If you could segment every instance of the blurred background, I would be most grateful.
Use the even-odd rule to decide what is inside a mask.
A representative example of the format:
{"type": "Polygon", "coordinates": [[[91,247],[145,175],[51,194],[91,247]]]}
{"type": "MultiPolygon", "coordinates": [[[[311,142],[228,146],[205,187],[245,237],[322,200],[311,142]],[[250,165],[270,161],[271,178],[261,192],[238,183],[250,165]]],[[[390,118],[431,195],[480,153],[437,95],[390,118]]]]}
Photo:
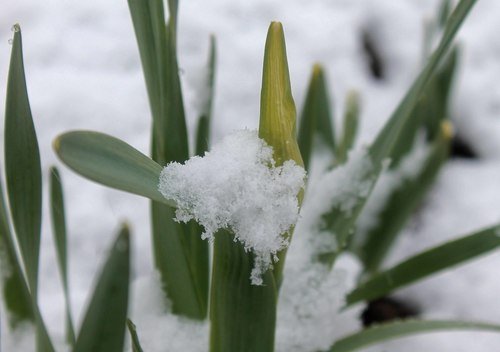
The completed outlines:
{"type": "MultiPolygon", "coordinates": [[[[43,170],[47,175],[50,164],[60,165],[65,189],[69,232],[70,281],[75,317],[79,318],[93,279],[120,221],[126,219],[132,224],[134,248],[134,277],[151,273],[148,202],[144,199],[108,189],[76,176],[58,162],[51,148],[52,141],[59,133],[72,129],[99,130],[120,138],[147,154],[149,149],[150,115],[136,42],[126,1],[2,0],[0,7],[0,106],[4,106],[12,24],[20,23],[23,34],[24,58],[32,111],[40,145],[43,170]]],[[[436,15],[439,0],[311,0],[307,2],[296,0],[187,0],[180,1],[178,45],[189,131],[194,134],[210,34],[216,34],[218,54],[212,136],[214,142],[235,129],[257,128],[264,42],[269,21],[278,20],[284,24],[294,98],[300,113],[312,65],[319,61],[326,68],[336,121],[340,119],[346,93],[352,89],[358,90],[362,99],[361,129],[357,144],[368,144],[403,95],[425,60],[422,54],[424,23],[436,15]]],[[[493,0],[480,0],[458,35],[461,53],[452,99],[452,117],[461,148],[444,169],[428,199],[396,246],[388,264],[433,245],[500,221],[500,27],[500,2],[493,0]]],[[[451,271],[401,291],[399,295],[415,303],[422,316],[500,322],[500,306],[498,302],[500,255],[496,252],[457,271],[451,271]]],[[[44,214],[40,287],[42,309],[50,326],[58,332],[63,330],[63,303],[48,214],[44,214]]],[[[374,350],[421,350],[425,348],[442,351],[490,351],[500,346],[499,336],[454,333],[395,342],[374,350]],[[457,337],[463,337],[463,342],[457,343],[457,337]]]]}

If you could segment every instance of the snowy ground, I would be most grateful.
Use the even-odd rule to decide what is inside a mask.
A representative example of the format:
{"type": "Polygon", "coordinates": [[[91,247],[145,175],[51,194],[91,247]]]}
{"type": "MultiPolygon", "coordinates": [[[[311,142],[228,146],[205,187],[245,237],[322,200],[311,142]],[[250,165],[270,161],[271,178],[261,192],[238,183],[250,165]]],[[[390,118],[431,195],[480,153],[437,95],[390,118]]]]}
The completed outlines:
{"type": "MultiPolygon", "coordinates": [[[[284,22],[294,96],[300,109],[312,64],[319,60],[327,69],[338,120],[346,92],[353,88],[360,90],[363,100],[362,131],[360,143],[368,143],[394,107],[416,73],[421,62],[422,23],[436,8],[436,0],[324,0],[300,1],[256,0],[252,1],[218,0],[191,0],[180,3],[180,55],[190,130],[197,116],[194,106],[197,80],[206,57],[209,33],[215,33],[218,40],[218,66],[214,115],[213,139],[217,140],[235,129],[257,128],[261,70],[264,41],[269,20],[284,22]],[[368,70],[360,39],[362,30],[369,31],[378,45],[387,67],[387,77],[381,81],[374,80],[368,70]]],[[[89,129],[107,132],[125,140],[144,152],[148,150],[150,118],[135,39],[125,0],[113,1],[3,0],[0,15],[0,106],[4,106],[5,82],[10,52],[11,25],[18,21],[22,25],[29,93],[40,144],[44,173],[52,163],[59,165],[51,149],[51,142],[57,134],[70,129],[89,129]]],[[[424,208],[406,232],[389,261],[393,263],[419,250],[499,221],[500,179],[500,53],[499,30],[500,3],[495,0],[480,0],[459,36],[463,49],[461,69],[454,96],[452,111],[458,133],[478,151],[480,159],[476,161],[452,160],[445,168],[424,208]]],[[[70,282],[75,316],[80,317],[96,271],[120,221],[127,218],[132,224],[134,232],[134,277],[150,275],[151,265],[147,201],[93,184],[61,167],[65,186],[70,237],[70,282]]],[[[446,273],[401,291],[399,295],[415,302],[427,317],[474,319],[500,323],[500,307],[498,303],[500,255],[496,253],[469,265],[446,273]]],[[[500,348],[500,335],[453,333],[407,339],[371,349],[375,351],[490,351],[500,348]]],[[[43,312],[57,334],[63,329],[62,295],[48,219],[45,215],[43,227],[40,296],[43,312]]]]}

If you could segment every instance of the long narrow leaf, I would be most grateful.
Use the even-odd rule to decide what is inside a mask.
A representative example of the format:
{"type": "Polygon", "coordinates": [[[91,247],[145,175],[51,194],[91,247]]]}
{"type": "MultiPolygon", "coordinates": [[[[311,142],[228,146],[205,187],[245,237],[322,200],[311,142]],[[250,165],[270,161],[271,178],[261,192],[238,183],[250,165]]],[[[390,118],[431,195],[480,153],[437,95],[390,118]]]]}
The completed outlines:
{"type": "MultiPolygon", "coordinates": [[[[153,120],[152,141],[152,158],[161,165],[174,161],[182,162],[189,158],[187,132],[177,58],[176,35],[178,2],[170,0],[168,6],[170,17],[169,24],[165,24],[163,0],[142,1],[138,0],[128,0],[138,43],[146,81],[153,120]]],[[[208,244],[201,241],[201,232],[190,224],[178,224],[174,222],[172,210],[163,205],[164,200],[152,197],[152,235],[155,264],[161,275],[165,290],[173,304],[173,312],[201,319],[206,316],[208,297],[208,244]]]]}
{"type": "Polygon", "coordinates": [[[32,301],[28,287],[24,277],[22,269],[17,256],[8,218],[2,187],[0,182],[0,265],[4,303],[8,314],[9,324],[11,328],[15,328],[20,324],[27,321],[35,322],[35,314],[33,310],[32,301]]]}
{"type": "Polygon", "coordinates": [[[138,337],[135,324],[129,319],[128,318],[127,323],[127,324],[131,338],[132,350],[134,352],[143,352],[143,350],[140,344],[139,337],[138,337]]]}
{"type": "Polygon", "coordinates": [[[165,291],[172,304],[172,311],[177,314],[184,315],[196,319],[205,319],[208,308],[208,245],[206,241],[202,242],[200,233],[196,233],[193,228],[197,224],[181,224],[172,220],[175,216],[174,210],[162,204],[153,203],[151,208],[153,225],[153,246],[155,265],[160,272],[165,291]]]}
{"type": "Polygon", "coordinates": [[[216,44],[215,37],[212,35],[210,39],[209,60],[208,58],[206,83],[208,83],[203,87],[208,91],[200,93],[205,96],[198,98],[203,100],[202,102],[201,113],[198,121],[196,141],[196,155],[202,156],[204,152],[208,150],[210,134],[210,126],[211,122],[212,106],[214,95],[215,76],[216,56],[216,44]]]}
{"type": "Polygon", "coordinates": [[[41,171],[39,150],[28,98],[23,61],[21,31],[19,26],[15,25],[14,38],[13,42],[7,89],[5,120],[5,149],[6,177],[8,197],[11,210],[11,214],[28,280],[29,287],[35,301],[37,296],[40,237],[42,196],[41,179],[41,171]]]}
{"type": "Polygon", "coordinates": [[[128,302],[130,274],[130,236],[127,226],[123,226],[113,246],[97,282],[92,298],[88,307],[73,352],[123,352],[128,302]]]}
{"type": "Polygon", "coordinates": [[[481,255],[485,254],[494,250],[500,246],[500,226],[496,226],[446,243],[423,252],[412,257],[397,265],[392,268],[377,274],[347,295],[347,304],[350,305],[362,301],[366,301],[378,298],[388,294],[397,289],[432,275],[436,273],[467,261],[481,255]]]}
{"type": "Polygon", "coordinates": [[[253,254],[246,251],[241,243],[234,241],[234,236],[226,231],[220,231],[215,236],[214,253],[210,302],[210,352],[250,352],[254,351],[265,352],[274,352],[274,341],[277,297],[278,293],[272,271],[267,271],[263,277],[263,286],[251,285],[250,276],[254,265],[253,254]]]}
{"type": "Polygon", "coordinates": [[[72,319],[68,280],[67,257],[67,239],[65,213],[64,198],[60,175],[56,167],[52,167],[50,170],[50,194],[51,214],[54,237],[56,248],[56,252],[63,285],[63,289],[65,297],[66,313],[66,339],[69,344],[74,346],[75,340],[75,334],[72,319]]]}
{"type": "Polygon", "coordinates": [[[162,167],[126,143],[113,137],[98,132],[82,131],[75,131],[63,134],[54,141],[54,148],[60,159],[69,167],[81,175],[94,181],[113,188],[144,196],[171,206],[175,206],[175,204],[165,199],[158,190],[158,182],[162,167]]]}
{"type": "Polygon", "coordinates": [[[423,321],[413,320],[407,321],[395,322],[377,326],[361,331],[337,341],[330,349],[324,352],[349,352],[358,350],[365,347],[390,340],[418,334],[429,333],[453,331],[486,331],[500,333],[500,326],[491,324],[484,323],[453,321],[423,321]]]}
{"type": "MultiPolygon", "coordinates": [[[[373,167],[366,175],[366,181],[372,186],[368,187],[372,189],[381,172],[385,160],[393,151],[399,136],[404,130],[406,126],[410,126],[412,112],[426,86],[448,49],[457,31],[474,4],[477,0],[461,0],[451,16],[446,26],[441,42],[423,70],[413,84],[369,149],[369,153],[373,167]]],[[[337,242],[337,250],[325,256],[325,261],[332,265],[339,251],[347,246],[349,237],[353,231],[356,220],[365,204],[370,192],[366,192],[366,195],[359,197],[347,213],[339,208],[333,208],[331,212],[325,216],[325,230],[335,234],[337,242]]]]}
{"type": "Polygon", "coordinates": [[[367,233],[359,251],[360,257],[364,264],[365,271],[373,273],[376,272],[389,252],[398,235],[408,220],[415,210],[421,203],[437,176],[448,156],[451,142],[450,123],[445,121],[442,126],[440,135],[436,139],[432,145],[424,162],[419,172],[413,177],[409,177],[403,180],[399,187],[393,190],[378,217],[378,222],[376,226],[367,233]]]}
{"type": "Polygon", "coordinates": [[[347,156],[349,151],[352,147],[354,143],[357,133],[359,123],[360,107],[359,97],[357,91],[351,91],[348,95],[346,101],[346,105],[344,115],[343,125],[343,129],[340,141],[337,145],[336,152],[336,164],[343,164],[347,160],[347,156]]]}
{"type": "Polygon", "coordinates": [[[305,168],[308,169],[310,158],[313,152],[313,148],[317,141],[314,136],[321,137],[321,142],[329,148],[333,152],[335,148],[335,144],[334,131],[332,123],[332,118],[330,110],[330,101],[324,71],[321,65],[315,63],[309,85],[305,102],[301,117],[298,137],[298,141],[305,168]]]}

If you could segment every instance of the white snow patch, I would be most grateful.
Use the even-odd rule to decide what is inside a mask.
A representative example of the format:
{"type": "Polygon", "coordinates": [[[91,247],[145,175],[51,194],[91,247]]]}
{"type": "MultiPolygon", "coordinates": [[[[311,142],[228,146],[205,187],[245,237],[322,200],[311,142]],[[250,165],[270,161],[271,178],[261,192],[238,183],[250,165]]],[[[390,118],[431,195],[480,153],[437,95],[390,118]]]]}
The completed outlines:
{"type": "MultiPolygon", "coordinates": [[[[160,275],[156,273],[154,274],[141,277],[134,281],[132,287],[132,293],[133,297],[131,311],[131,318],[136,326],[137,332],[142,348],[146,351],[156,352],[165,351],[175,351],[206,352],[209,341],[209,330],[208,321],[201,322],[178,316],[171,313],[170,306],[170,302],[166,299],[161,287],[160,275]]],[[[127,346],[127,351],[132,351],[131,347],[127,346]]]]}
{"type": "Polygon", "coordinates": [[[177,204],[176,220],[182,222],[194,219],[204,227],[203,238],[213,239],[213,235],[220,229],[230,229],[244,246],[256,254],[256,265],[252,272],[251,279],[253,284],[262,284],[261,274],[270,268],[276,253],[288,246],[288,240],[285,235],[297,221],[299,208],[297,195],[304,186],[305,170],[293,161],[287,161],[281,166],[275,166],[272,148],[259,138],[256,131],[243,130],[233,133],[225,138],[209,152],[205,153],[204,157],[194,156],[183,165],[175,162],[167,165],[161,173],[158,190],[168,199],[174,200],[177,204]]]}

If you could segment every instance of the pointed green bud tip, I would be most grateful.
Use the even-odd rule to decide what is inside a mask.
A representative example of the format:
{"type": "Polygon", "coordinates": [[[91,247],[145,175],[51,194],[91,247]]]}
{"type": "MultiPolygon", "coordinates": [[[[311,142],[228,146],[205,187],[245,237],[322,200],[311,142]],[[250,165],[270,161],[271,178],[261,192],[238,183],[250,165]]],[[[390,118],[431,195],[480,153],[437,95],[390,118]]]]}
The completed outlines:
{"type": "Polygon", "coordinates": [[[259,137],[265,140],[267,144],[273,147],[274,154],[273,156],[277,166],[281,165],[288,160],[292,160],[303,167],[303,163],[297,141],[296,130],[296,109],[292,94],[287,59],[283,27],[280,22],[272,22],[268,31],[265,48],[263,72],[261,95],[261,102],[259,132],[259,137]]]}
{"type": "Polygon", "coordinates": [[[313,79],[317,79],[321,76],[322,76],[324,71],[322,65],[320,63],[316,63],[313,65],[313,69],[312,76],[313,74],[313,79]]]}

